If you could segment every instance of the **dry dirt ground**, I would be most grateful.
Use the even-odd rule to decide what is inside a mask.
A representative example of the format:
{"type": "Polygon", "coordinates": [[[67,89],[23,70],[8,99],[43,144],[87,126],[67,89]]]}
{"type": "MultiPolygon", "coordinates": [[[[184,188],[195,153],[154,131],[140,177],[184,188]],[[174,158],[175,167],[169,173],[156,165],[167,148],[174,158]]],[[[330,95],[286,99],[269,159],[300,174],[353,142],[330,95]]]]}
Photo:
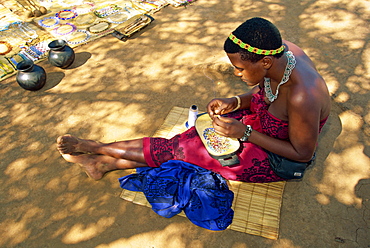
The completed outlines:
{"type": "Polygon", "coordinates": [[[53,67],[46,61],[39,63],[47,72],[47,84],[42,90],[35,92],[25,91],[17,85],[14,76],[0,82],[0,139],[2,146],[0,153],[0,221],[0,247],[153,247],[158,248],[177,247],[230,247],[234,248],[267,247],[370,247],[370,103],[369,96],[370,86],[369,1],[353,0],[275,0],[247,1],[227,0],[200,0],[185,8],[167,7],[153,15],[156,21],[124,43],[110,35],[76,48],[76,59],[73,65],[65,70],[53,67]],[[104,142],[153,135],[173,106],[187,107],[195,103],[203,110],[209,100],[216,96],[232,96],[248,89],[243,83],[233,76],[222,46],[227,35],[243,21],[255,16],[268,18],[278,26],[284,38],[298,44],[310,55],[327,82],[332,95],[333,111],[320,139],[317,163],[300,182],[288,182],[284,193],[279,239],[275,241],[234,231],[213,232],[196,226],[183,217],[164,218],[157,215],[148,208],[126,202],[118,197],[121,191],[117,179],[128,173],[123,171],[112,172],[99,181],[91,181],[77,166],[65,162],[54,147],[57,136],[67,133],[104,142]]]}

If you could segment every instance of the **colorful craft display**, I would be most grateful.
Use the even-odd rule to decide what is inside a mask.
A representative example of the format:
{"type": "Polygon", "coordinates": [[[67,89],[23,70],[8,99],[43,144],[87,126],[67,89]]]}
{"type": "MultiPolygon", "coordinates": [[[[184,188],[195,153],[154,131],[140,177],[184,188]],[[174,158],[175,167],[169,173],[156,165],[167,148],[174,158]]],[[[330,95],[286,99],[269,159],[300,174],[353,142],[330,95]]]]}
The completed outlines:
{"type": "Polygon", "coordinates": [[[10,25],[14,24],[18,24],[22,22],[21,18],[20,17],[16,15],[8,9],[6,8],[1,4],[0,5],[0,32],[6,30],[8,30],[9,26],[10,25]]]}
{"type": "Polygon", "coordinates": [[[23,46],[22,45],[21,50],[18,54],[33,61],[36,61],[41,59],[45,57],[46,56],[48,51],[49,51],[48,44],[49,41],[43,41],[41,42],[34,44],[36,45],[28,46],[23,46]]]}
{"type": "Polygon", "coordinates": [[[108,1],[102,0],[39,0],[40,4],[50,10],[47,14],[33,19],[37,26],[23,20],[11,11],[0,4],[0,78],[13,73],[16,71],[17,64],[24,60],[36,61],[45,58],[49,50],[48,43],[56,38],[65,40],[72,47],[77,46],[108,34],[112,34],[119,39],[126,39],[136,32],[155,20],[148,14],[153,13],[170,4],[176,7],[194,2],[196,0],[112,0],[108,1]]]}

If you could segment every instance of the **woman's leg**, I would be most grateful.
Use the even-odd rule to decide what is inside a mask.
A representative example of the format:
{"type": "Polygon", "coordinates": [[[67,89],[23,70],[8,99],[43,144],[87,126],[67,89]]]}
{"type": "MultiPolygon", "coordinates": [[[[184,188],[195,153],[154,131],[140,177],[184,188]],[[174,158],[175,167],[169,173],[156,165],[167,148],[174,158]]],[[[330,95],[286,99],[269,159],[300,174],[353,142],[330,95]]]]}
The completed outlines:
{"type": "Polygon", "coordinates": [[[76,153],[70,154],[62,154],[62,156],[66,161],[79,164],[80,166],[91,179],[97,180],[101,179],[104,175],[106,173],[110,171],[116,170],[131,169],[140,167],[144,167],[148,166],[147,164],[128,160],[124,159],[120,159],[114,158],[110,156],[104,155],[76,153]]]}
{"type": "Polygon", "coordinates": [[[118,159],[123,159],[141,163],[145,163],[143,151],[143,144],[142,139],[131,140],[115,142],[111,143],[102,143],[91,140],[82,139],[69,135],[66,135],[58,137],[57,142],[57,148],[61,154],[83,153],[90,154],[97,154],[106,155],[118,159]]]}

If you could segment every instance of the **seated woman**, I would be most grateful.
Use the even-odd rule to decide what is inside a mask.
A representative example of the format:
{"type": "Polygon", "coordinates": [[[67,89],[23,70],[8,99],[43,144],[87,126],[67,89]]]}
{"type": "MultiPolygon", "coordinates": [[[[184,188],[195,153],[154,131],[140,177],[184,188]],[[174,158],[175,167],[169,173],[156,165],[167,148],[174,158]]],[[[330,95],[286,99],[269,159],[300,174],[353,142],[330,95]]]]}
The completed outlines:
{"type": "Polygon", "coordinates": [[[234,97],[213,99],[207,106],[208,113],[212,119],[215,131],[224,136],[240,139],[241,147],[237,153],[240,163],[234,166],[222,167],[218,160],[211,157],[204,146],[194,127],[169,139],[151,137],[108,143],[101,143],[91,140],[82,139],[68,135],[61,136],[57,140],[58,150],[66,161],[80,164],[89,176],[98,181],[106,173],[113,170],[129,169],[140,167],[159,167],[163,163],[169,160],[181,160],[204,168],[220,174],[226,179],[250,182],[272,182],[286,179],[275,174],[271,167],[267,151],[298,162],[307,162],[312,159],[316,149],[319,134],[329,115],[331,106],[331,102],[326,83],[315,68],[314,64],[301,48],[290,42],[283,41],[277,28],[270,22],[262,18],[253,18],[246,21],[230,34],[224,44],[224,49],[228,57],[235,68],[235,75],[239,76],[248,86],[254,86],[250,92],[234,97]]]}

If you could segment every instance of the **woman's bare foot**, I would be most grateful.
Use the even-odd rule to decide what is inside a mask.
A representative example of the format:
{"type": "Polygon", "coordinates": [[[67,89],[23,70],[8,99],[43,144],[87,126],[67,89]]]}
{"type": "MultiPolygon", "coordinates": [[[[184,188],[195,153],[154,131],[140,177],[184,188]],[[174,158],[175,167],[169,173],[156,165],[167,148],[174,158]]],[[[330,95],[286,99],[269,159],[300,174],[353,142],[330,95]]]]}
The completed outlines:
{"type": "Polygon", "coordinates": [[[57,148],[59,152],[63,155],[63,154],[82,153],[94,153],[94,148],[98,147],[98,143],[94,141],[90,140],[80,139],[71,135],[67,134],[57,138],[57,148]]]}
{"type": "Polygon", "coordinates": [[[80,154],[62,154],[62,156],[66,161],[79,164],[79,165],[91,179],[98,180],[99,180],[103,177],[106,172],[100,170],[99,167],[101,167],[101,162],[97,161],[97,157],[101,155],[80,154]]]}

